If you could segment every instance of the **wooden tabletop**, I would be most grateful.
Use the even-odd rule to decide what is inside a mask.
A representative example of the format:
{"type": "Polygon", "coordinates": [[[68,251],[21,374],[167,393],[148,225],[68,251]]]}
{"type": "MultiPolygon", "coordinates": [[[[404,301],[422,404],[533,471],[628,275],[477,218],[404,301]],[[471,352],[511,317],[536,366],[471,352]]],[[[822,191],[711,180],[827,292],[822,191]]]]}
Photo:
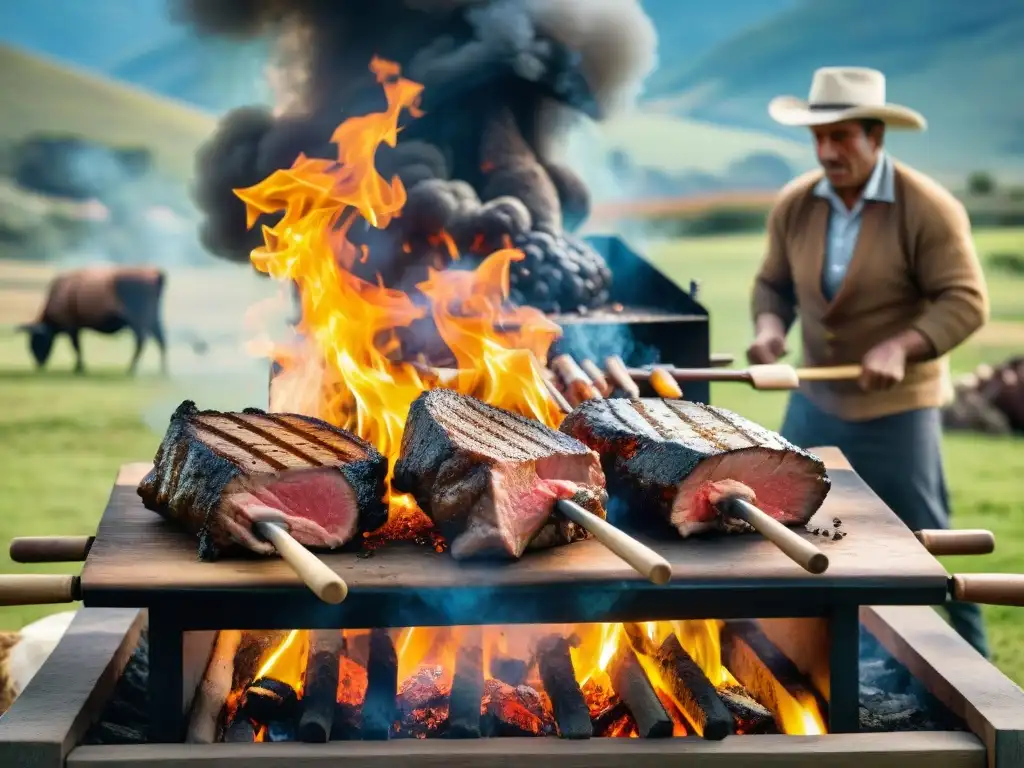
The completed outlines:
{"type": "Polygon", "coordinates": [[[947,575],[941,564],[920,545],[911,532],[854,473],[837,449],[815,451],[825,460],[834,485],[814,520],[829,525],[838,517],[847,536],[837,541],[809,535],[830,558],[830,567],[824,575],[809,575],[757,534],[645,541],[673,564],[673,580],[661,588],[646,581],[594,540],[528,554],[514,563],[460,563],[429,548],[406,544],[388,545],[367,558],[351,554],[324,554],[321,558],[349,583],[350,597],[338,607],[318,603],[281,559],[248,557],[198,562],[196,539],[142,506],[135,487],[151,465],[138,462],[122,466],[80,580],[84,605],[100,607],[168,607],[183,611],[194,629],[224,624],[224,611],[253,628],[270,628],[282,612],[329,611],[336,626],[399,624],[607,620],[641,610],[667,613],[671,618],[820,615],[836,604],[937,604],[945,598],[947,575]],[[216,617],[199,615],[214,610],[216,617]]]}

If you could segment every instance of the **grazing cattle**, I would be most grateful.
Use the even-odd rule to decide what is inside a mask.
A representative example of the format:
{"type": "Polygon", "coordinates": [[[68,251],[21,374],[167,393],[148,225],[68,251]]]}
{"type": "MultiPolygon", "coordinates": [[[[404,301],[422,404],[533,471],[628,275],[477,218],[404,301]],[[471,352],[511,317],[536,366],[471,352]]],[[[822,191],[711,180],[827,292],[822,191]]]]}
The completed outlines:
{"type": "Polygon", "coordinates": [[[69,336],[76,355],[75,371],[82,374],[84,367],[79,335],[82,330],[91,330],[105,334],[114,334],[127,327],[134,334],[136,345],[128,373],[135,373],[146,340],[151,336],[160,348],[161,370],[166,372],[166,349],[161,317],[161,305],[166,273],[156,267],[92,266],[63,273],[55,277],[50,285],[46,302],[37,321],[19,327],[28,333],[30,350],[39,368],[44,367],[48,361],[55,338],[63,332],[69,336]]]}

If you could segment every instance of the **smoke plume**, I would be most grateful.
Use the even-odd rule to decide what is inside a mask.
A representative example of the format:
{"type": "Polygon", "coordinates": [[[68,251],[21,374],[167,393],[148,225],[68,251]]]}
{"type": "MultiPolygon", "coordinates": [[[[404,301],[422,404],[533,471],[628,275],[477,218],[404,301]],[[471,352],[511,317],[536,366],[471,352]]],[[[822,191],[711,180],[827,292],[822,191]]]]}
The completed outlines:
{"type": "Polygon", "coordinates": [[[423,116],[407,123],[397,148],[382,147],[376,160],[384,176],[398,175],[409,193],[409,204],[386,232],[365,232],[372,257],[363,267],[369,280],[379,273],[389,285],[406,285],[410,275],[445,258],[431,243],[442,228],[465,255],[491,249],[509,240],[520,246],[531,245],[538,258],[517,263],[514,277],[521,299],[553,312],[597,305],[606,296],[609,276],[599,255],[571,234],[589,213],[590,197],[584,180],[557,159],[566,130],[583,117],[601,120],[629,107],[655,61],[655,32],[636,0],[226,0],[176,0],[173,12],[201,34],[241,39],[270,35],[277,45],[270,79],[277,98],[273,107],[244,107],[228,113],[197,158],[195,198],[203,217],[201,235],[204,246],[216,256],[247,263],[251,249],[260,244],[259,227],[246,230],[244,206],[231,189],[254,185],[275,170],[288,167],[300,152],[312,157],[333,157],[336,149],[327,142],[334,128],[347,117],[383,108],[383,95],[368,66],[374,56],[399,63],[405,76],[424,85],[423,116]],[[555,282],[543,288],[530,276],[545,271],[555,282]],[[398,260],[402,244],[412,244],[412,255],[398,260]]]}

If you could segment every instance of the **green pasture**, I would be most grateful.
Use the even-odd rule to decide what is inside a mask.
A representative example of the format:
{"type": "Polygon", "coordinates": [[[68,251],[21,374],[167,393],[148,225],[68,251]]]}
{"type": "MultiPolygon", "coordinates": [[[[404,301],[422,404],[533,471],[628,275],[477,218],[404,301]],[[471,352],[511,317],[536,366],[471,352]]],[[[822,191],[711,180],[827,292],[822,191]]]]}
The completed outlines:
{"type": "MultiPolygon", "coordinates": [[[[71,356],[65,340],[60,343],[48,372],[37,374],[30,365],[24,339],[0,328],[0,543],[18,535],[83,534],[92,532],[106,502],[117,467],[127,461],[151,459],[159,438],[142,422],[142,412],[162,394],[154,352],[148,351],[143,361],[143,375],[131,381],[122,374],[129,356],[129,340],[88,335],[84,339],[90,374],[79,378],[70,373],[71,356]]],[[[949,560],[950,570],[1019,571],[1024,567],[1024,505],[1020,498],[1024,473],[1024,441],[967,435],[948,435],[946,442],[946,463],[953,494],[956,526],[991,528],[999,539],[995,555],[949,560]]],[[[761,236],[736,236],[669,241],[649,246],[650,258],[682,283],[696,277],[702,281],[703,301],[711,309],[713,350],[741,355],[749,337],[747,299],[750,280],[761,250],[761,236]]],[[[954,370],[967,371],[982,361],[996,362],[1024,348],[1024,277],[988,272],[994,313],[992,325],[952,356],[954,370]]],[[[1019,683],[1024,683],[1024,609],[988,608],[986,612],[998,665],[1019,683]]],[[[718,385],[713,391],[713,401],[776,428],[780,421],[785,396],[753,392],[739,385],[718,385]]],[[[976,237],[981,255],[1024,251],[1024,229],[980,231],[976,237]]],[[[0,609],[0,629],[16,628],[46,613],[66,606],[0,609]]],[[[0,572],[57,571],[55,566],[17,566],[8,562],[5,544],[0,550],[0,572]]],[[[0,261],[0,288],[7,267],[0,261]]]]}

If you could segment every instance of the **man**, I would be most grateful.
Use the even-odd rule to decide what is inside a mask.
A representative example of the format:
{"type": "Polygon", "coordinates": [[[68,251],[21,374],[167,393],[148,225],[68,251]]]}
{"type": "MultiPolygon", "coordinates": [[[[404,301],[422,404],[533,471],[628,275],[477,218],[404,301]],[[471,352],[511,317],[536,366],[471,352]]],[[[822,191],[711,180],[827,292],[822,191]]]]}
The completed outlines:
{"type": "MultiPolygon", "coordinates": [[[[768,112],[779,124],[810,127],[821,168],[786,185],[768,217],[768,251],[756,277],[752,300],[756,337],[747,354],[752,363],[773,363],[786,353],[786,333],[800,315],[805,366],[862,364],[859,381],[805,383],[790,398],[782,433],[798,446],[837,445],[861,477],[911,529],[948,528],[950,513],[942,465],[940,408],[949,391],[946,355],[986,322],[990,307],[965,208],[935,181],[889,157],[883,150],[886,128],[925,129],[925,118],[911,109],[885,102],[885,75],[872,69],[828,67],[815,71],[808,101],[783,96],[772,101],[768,112]]],[[[981,653],[988,654],[984,627],[976,604],[949,604],[952,625],[981,653]]]]}

